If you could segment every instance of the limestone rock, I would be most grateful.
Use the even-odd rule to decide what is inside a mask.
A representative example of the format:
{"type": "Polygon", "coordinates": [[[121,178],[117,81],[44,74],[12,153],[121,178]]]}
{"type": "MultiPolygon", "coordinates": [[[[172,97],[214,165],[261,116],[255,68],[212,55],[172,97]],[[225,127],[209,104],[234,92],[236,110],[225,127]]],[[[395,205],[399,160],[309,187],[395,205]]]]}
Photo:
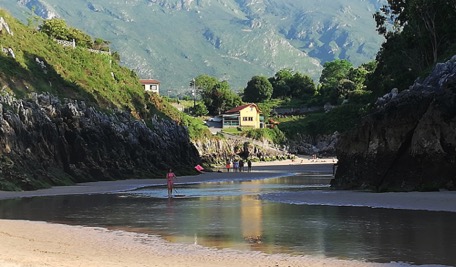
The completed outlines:
{"type": "Polygon", "coordinates": [[[29,100],[18,100],[8,95],[0,96],[0,190],[36,189],[53,185],[70,184],[76,182],[138,178],[162,177],[168,168],[191,171],[200,160],[198,152],[189,139],[187,129],[172,121],[155,118],[151,121],[152,127],[147,127],[144,122],[135,119],[125,112],[117,111],[108,114],[86,106],[84,102],[67,100],[63,103],[57,98],[50,95],[35,95],[29,100]]]}
{"type": "Polygon", "coordinates": [[[341,136],[337,146],[338,167],[335,178],[332,182],[332,187],[339,189],[367,189],[377,191],[420,191],[446,189],[456,190],[456,56],[444,64],[438,64],[430,75],[425,79],[417,82],[407,90],[401,92],[363,120],[359,127],[341,136]]]}

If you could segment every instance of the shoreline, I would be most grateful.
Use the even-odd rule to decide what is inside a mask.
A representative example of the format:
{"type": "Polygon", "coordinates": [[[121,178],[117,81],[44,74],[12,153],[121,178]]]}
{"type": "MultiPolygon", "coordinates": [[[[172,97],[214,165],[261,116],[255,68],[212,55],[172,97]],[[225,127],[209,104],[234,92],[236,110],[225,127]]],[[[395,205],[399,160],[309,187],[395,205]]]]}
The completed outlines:
{"type": "MultiPolygon", "coordinates": [[[[332,174],[332,160],[323,159],[317,162],[303,157],[295,160],[288,160],[268,162],[253,162],[252,172],[232,172],[234,171],[226,172],[223,168],[221,172],[205,172],[201,174],[185,176],[178,176],[175,182],[176,185],[187,183],[199,183],[222,180],[257,179],[272,178],[287,175],[294,175],[300,173],[313,173],[332,174]]],[[[64,186],[56,186],[49,188],[30,191],[0,191],[0,199],[20,198],[46,196],[85,194],[97,194],[112,193],[132,190],[143,187],[152,186],[166,185],[166,179],[162,178],[147,178],[145,179],[135,179],[78,183],[74,185],[64,186]]]]}
{"type": "Polygon", "coordinates": [[[393,263],[384,264],[332,258],[327,258],[323,256],[294,256],[282,254],[268,254],[252,251],[240,251],[229,249],[214,249],[192,244],[169,243],[158,236],[120,231],[113,231],[102,228],[63,225],[43,222],[0,220],[0,265],[4,267],[20,267],[24,266],[39,267],[43,266],[52,267],[70,267],[74,266],[95,267],[118,267],[122,266],[135,267],[155,266],[160,267],[170,266],[191,267],[195,266],[204,267],[242,267],[249,266],[253,267],[278,266],[282,267],[291,266],[313,266],[317,267],[330,266],[353,267],[370,266],[374,267],[399,266],[410,266],[405,264],[397,265],[393,263]]]}
{"type": "MultiPolygon", "coordinates": [[[[267,254],[255,251],[240,251],[229,249],[219,249],[204,247],[194,244],[170,243],[159,236],[93,227],[75,226],[35,221],[0,219],[0,267],[43,266],[51,267],[80,266],[127,266],[131,267],[142,266],[215,266],[220,267],[253,266],[317,266],[340,266],[345,267],[372,266],[414,266],[406,263],[376,263],[319,256],[295,256],[283,254],[267,254]]],[[[365,192],[329,190],[287,193],[277,196],[277,199],[265,199],[271,201],[283,200],[290,204],[366,206],[375,204],[380,208],[389,208],[456,211],[456,207],[452,207],[456,199],[456,192],[369,193],[365,192]]],[[[178,177],[176,184],[197,183],[220,180],[255,179],[269,178],[306,173],[331,175],[333,163],[331,159],[314,162],[308,159],[288,160],[277,162],[263,162],[255,164],[252,172],[236,173],[212,172],[194,176],[178,177]]],[[[56,187],[34,191],[10,192],[0,191],[0,199],[78,194],[99,194],[120,192],[148,186],[165,185],[165,179],[136,179],[130,180],[85,183],[69,186],[56,187]]]]}

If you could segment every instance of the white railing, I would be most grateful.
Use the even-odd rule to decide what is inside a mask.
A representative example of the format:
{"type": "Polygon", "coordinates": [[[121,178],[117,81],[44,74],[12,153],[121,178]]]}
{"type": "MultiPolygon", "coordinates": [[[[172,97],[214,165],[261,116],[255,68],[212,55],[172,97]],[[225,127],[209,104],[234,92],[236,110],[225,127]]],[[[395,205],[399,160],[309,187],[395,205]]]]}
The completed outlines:
{"type": "MultiPolygon", "coordinates": [[[[74,39],[71,41],[64,40],[54,39],[57,43],[63,46],[75,48],[76,47],[76,43],[74,39]]],[[[87,49],[88,51],[94,53],[106,55],[111,55],[111,52],[109,51],[105,51],[88,48],[87,49]]]]}
{"type": "Polygon", "coordinates": [[[110,55],[111,55],[111,52],[109,51],[98,50],[92,49],[89,48],[88,51],[99,54],[110,55]]]}
{"type": "Polygon", "coordinates": [[[76,47],[76,44],[74,39],[71,41],[63,40],[55,39],[55,41],[59,44],[63,46],[66,46],[74,48],[76,47]]]}

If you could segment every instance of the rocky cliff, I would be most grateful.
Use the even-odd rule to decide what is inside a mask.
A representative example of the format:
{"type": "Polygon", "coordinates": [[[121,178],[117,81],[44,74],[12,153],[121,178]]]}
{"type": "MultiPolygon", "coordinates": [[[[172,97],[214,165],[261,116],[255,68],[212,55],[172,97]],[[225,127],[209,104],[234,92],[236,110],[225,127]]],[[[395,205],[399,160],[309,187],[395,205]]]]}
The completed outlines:
{"type": "Polygon", "coordinates": [[[359,126],[352,131],[341,136],[336,148],[339,161],[336,175],[331,186],[337,189],[367,189],[379,192],[388,191],[438,190],[443,188],[452,190],[456,189],[456,55],[450,61],[437,65],[427,79],[419,80],[407,90],[384,97],[378,102],[379,106],[372,114],[363,119],[359,126]]]}
{"type": "Polygon", "coordinates": [[[29,100],[18,100],[7,94],[0,95],[0,190],[36,189],[53,185],[62,185],[80,182],[117,179],[162,177],[167,168],[171,167],[183,173],[194,172],[193,168],[200,160],[198,152],[189,139],[187,130],[170,120],[152,119],[150,128],[144,122],[133,119],[130,115],[124,112],[115,112],[103,113],[92,107],[86,106],[84,102],[68,100],[63,102],[50,95],[35,94],[29,100]]]}
{"type": "Polygon", "coordinates": [[[238,159],[242,158],[244,159],[249,158],[254,161],[259,161],[280,160],[290,158],[294,158],[295,156],[290,154],[289,152],[277,146],[273,145],[266,141],[262,142],[247,138],[234,136],[227,134],[222,138],[216,136],[210,139],[198,140],[194,141],[194,144],[199,152],[203,162],[209,165],[223,165],[227,159],[238,159]]]}
{"type": "Polygon", "coordinates": [[[335,132],[331,135],[320,135],[315,137],[310,135],[306,135],[296,134],[291,141],[289,139],[289,151],[294,154],[309,155],[315,155],[319,157],[332,157],[336,155],[336,146],[339,136],[339,132],[335,132]]]}

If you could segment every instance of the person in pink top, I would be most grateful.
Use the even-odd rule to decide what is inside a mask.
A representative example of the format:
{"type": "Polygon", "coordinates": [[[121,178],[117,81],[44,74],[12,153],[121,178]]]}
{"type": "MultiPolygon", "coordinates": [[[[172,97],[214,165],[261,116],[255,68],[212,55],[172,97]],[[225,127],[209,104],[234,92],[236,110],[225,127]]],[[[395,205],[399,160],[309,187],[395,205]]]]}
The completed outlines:
{"type": "Polygon", "coordinates": [[[166,176],[167,182],[168,193],[168,197],[171,197],[172,195],[173,188],[174,182],[174,178],[175,180],[176,176],[173,172],[170,168],[166,176]]]}

